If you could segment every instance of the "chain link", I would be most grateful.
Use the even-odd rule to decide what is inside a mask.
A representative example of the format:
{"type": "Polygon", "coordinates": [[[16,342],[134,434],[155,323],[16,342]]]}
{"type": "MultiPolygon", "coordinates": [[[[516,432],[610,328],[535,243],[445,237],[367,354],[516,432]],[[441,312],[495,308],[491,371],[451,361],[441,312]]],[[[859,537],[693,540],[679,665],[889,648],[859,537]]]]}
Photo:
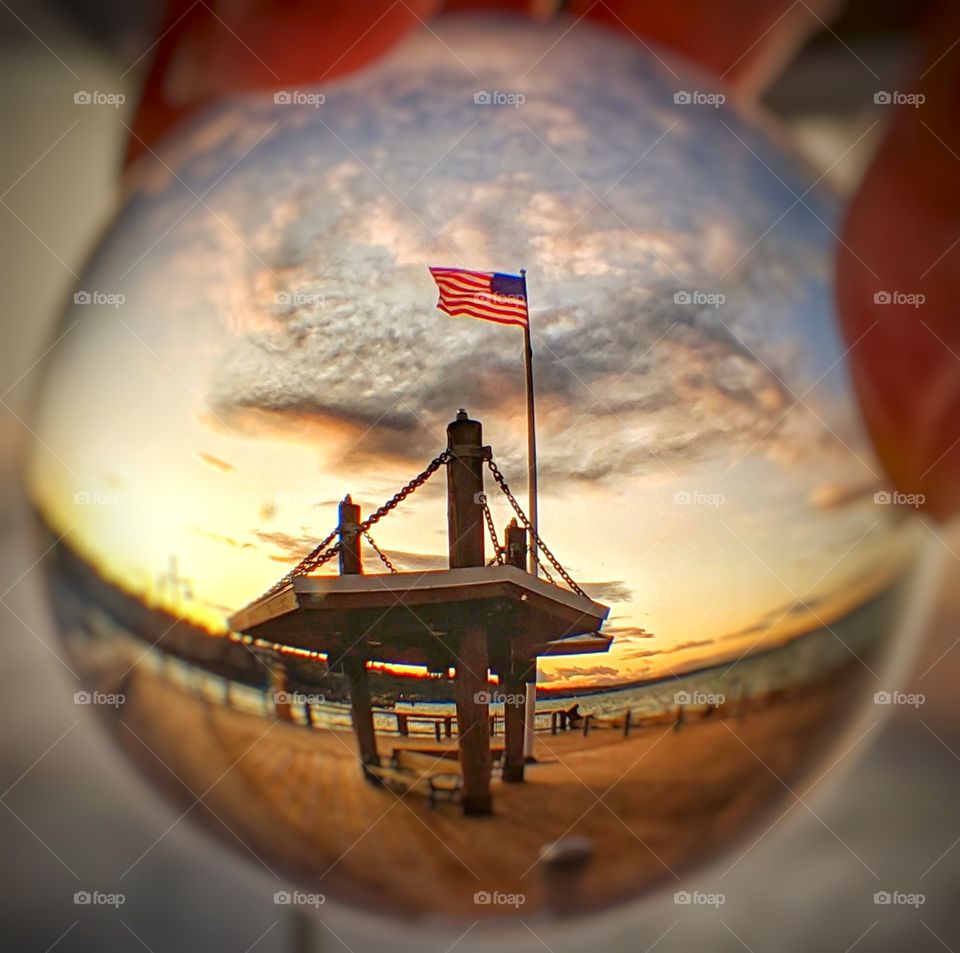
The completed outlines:
{"type": "MultiPolygon", "coordinates": [[[[571,590],[585,598],[589,598],[584,590],[574,581],[534,530],[529,520],[512,493],[504,477],[491,456],[486,462],[496,482],[504,493],[519,518],[529,532],[532,540],[571,590]]],[[[538,565],[543,565],[541,561],[537,558],[538,565]]]]}
{"type": "Polygon", "coordinates": [[[410,481],[372,514],[358,526],[358,533],[365,533],[375,524],[390,512],[413,492],[423,486],[436,471],[450,459],[451,455],[450,451],[445,450],[432,460],[424,470],[410,481]]]}
{"type": "Polygon", "coordinates": [[[274,594],[289,585],[296,577],[307,574],[330,559],[340,550],[339,542],[330,547],[330,542],[339,535],[339,527],[337,527],[319,544],[265,593],[261,598],[274,594]]]}
{"type": "MultiPolygon", "coordinates": [[[[542,553],[556,572],[573,592],[588,599],[586,592],[575,582],[535,531],[491,455],[485,460],[496,482],[509,501],[517,516],[528,531],[534,546],[534,559],[550,583],[556,584],[546,564],[539,558],[537,550],[542,553]]],[[[426,468],[411,480],[357,527],[357,535],[362,534],[391,573],[397,572],[396,567],[372,539],[368,530],[429,480],[432,475],[451,459],[452,453],[445,449],[429,463],[426,468]]],[[[260,598],[264,598],[279,591],[291,583],[295,578],[309,574],[327,562],[340,552],[340,542],[333,543],[341,528],[337,527],[320,543],[260,598]]],[[[482,503],[485,521],[493,544],[496,562],[502,565],[505,561],[504,551],[498,539],[492,515],[485,498],[482,503]]]]}
{"type": "Polygon", "coordinates": [[[492,543],[496,565],[503,565],[505,561],[503,549],[499,542],[496,529],[490,509],[484,494],[482,502],[483,511],[487,527],[492,543]]]}
{"type": "Polygon", "coordinates": [[[396,573],[397,569],[389,558],[379,547],[375,542],[369,532],[364,532],[363,536],[379,558],[387,568],[390,573],[396,573]]]}
{"type": "MultiPolygon", "coordinates": [[[[366,536],[369,542],[368,530],[416,490],[423,486],[436,471],[448,461],[451,455],[450,450],[444,450],[428,464],[426,468],[410,481],[357,527],[357,533],[366,536]]],[[[309,574],[327,562],[341,551],[339,541],[331,545],[332,541],[340,534],[338,526],[319,544],[264,594],[261,599],[276,593],[291,583],[295,578],[309,574]]],[[[396,571],[381,552],[380,554],[392,571],[396,571]]]]}

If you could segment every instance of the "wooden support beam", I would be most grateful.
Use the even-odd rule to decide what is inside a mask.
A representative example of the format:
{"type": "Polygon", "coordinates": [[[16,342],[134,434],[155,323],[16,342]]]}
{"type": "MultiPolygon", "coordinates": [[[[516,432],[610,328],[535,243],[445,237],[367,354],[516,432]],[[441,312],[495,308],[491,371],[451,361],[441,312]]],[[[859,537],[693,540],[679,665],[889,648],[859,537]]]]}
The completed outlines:
{"type": "Polygon", "coordinates": [[[360,653],[350,652],[343,659],[343,669],[349,685],[353,726],[361,762],[365,766],[378,766],[380,762],[376,741],[373,718],[372,705],[366,661],[360,653]]]}
{"type": "Polygon", "coordinates": [[[275,717],[283,721],[293,722],[292,708],[288,677],[285,665],[275,656],[271,657],[265,657],[265,662],[269,666],[268,689],[275,717]]]}
{"type": "Polygon", "coordinates": [[[490,791],[491,767],[489,708],[487,701],[487,634],[483,627],[465,628],[460,637],[456,663],[455,693],[459,735],[459,755],[464,781],[462,799],[464,813],[471,815],[484,815],[492,813],[492,801],[490,791]]]}
{"type": "MultiPolygon", "coordinates": [[[[489,707],[486,701],[489,660],[487,629],[465,618],[458,636],[455,664],[455,696],[457,710],[460,760],[464,779],[462,799],[464,813],[472,815],[492,814],[490,787],[491,768],[489,707]]],[[[455,568],[483,566],[485,520],[482,506],[484,453],[481,424],[468,418],[466,411],[461,410],[447,428],[447,445],[451,455],[447,465],[449,566],[455,568]]]]}
{"type": "Polygon", "coordinates": [[[449,565],[451,569],[484,565],[485,518],[482,506],[484,454],[481,422],[470,420],[462,409],[447,429],[448,449],[452,455],[447,464],[449,565]]]}
{"type": "Polygon", "coordinates": [[[507,668],[501,675],[501,683],[505,697],[504,714],[504,758],[503,781],[513,783],[523,782],[525,765],[524,738],[526,715],[526,681],[530,673],[530,663],[525,660],[516,659],[511,657],[507,668]]]}
{"type": "Polygon", "coordinates": [[[507,563],[526,571],[527,561],[527,529],[518,525],[516,518],[513,518],[506,528],[504,545],[507,563]]]}
{"type": "Polygon", "coordinates": [[[339,559],[339,571],[341,575],[362,574],[362,559],[358,527],[361,521],[359,505],[353,503],[349,493],[339,505],[339,540],[340,544],[339,559]]]}

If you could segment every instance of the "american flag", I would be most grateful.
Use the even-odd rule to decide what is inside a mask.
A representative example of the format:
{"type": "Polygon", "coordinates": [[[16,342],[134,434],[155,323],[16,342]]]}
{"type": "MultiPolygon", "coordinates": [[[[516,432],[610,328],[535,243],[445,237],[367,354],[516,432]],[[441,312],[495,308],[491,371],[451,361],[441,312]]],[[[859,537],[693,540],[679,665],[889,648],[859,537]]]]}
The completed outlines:
{"type": "Polygon", "coordinates": [[[474,271],[457,268],[431,267],[430,271],[439,288],[440,296],[437,307],[451,316],[463,315],[499,323],[524,327],[528,327],[528,312],[525,277],[521,275],[474,271]]]}

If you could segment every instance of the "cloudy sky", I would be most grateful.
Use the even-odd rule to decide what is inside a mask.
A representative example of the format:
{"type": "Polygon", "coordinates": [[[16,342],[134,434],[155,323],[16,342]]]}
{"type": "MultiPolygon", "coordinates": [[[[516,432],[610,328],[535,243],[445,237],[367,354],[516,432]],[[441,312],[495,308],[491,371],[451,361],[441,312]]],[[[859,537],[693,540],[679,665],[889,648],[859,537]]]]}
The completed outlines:
{"type": "MultiPolygon", "coordinates": [[[[506,271],[527,267],[536,360],[543,535],[579,581],[610,606],[615,651],[595,662],[545,662],[545,678],[592,676],[606,681],[684,667],[826,623],[885,584],[901,566],[898,521],[872,498],[882,479],[854,411],[828,289],[837,209],[771,127],[731,106],[695,102],[714,89],[687,67],[593,27],[445,19],[437,30],[414,35],[375,67],[347,80],[292,92],[287,104],[268,94],[228,103],[196,119],[133,170],[124,207],[80,282],[84,291],[124,295],[123,302],[68,307],[37,417],[30,483],[48,519],[117,579],[148,594],[174,552],[198,597],[190,612],[213,623],[261,592],[335,525],[337,500],[349,491],[369,512],[444,447],[444,427],[461,405],[484,423],[485,436],[513,487],[524,490],[525,419],[520,331],[439,313],[428,264],[506,271]]],[[[441,567],[447,544],[442,476],[377,528],[376,539],[408,570],[441,567]]],[[[510,514],[497,502],[497,525],[510,514]]]]}

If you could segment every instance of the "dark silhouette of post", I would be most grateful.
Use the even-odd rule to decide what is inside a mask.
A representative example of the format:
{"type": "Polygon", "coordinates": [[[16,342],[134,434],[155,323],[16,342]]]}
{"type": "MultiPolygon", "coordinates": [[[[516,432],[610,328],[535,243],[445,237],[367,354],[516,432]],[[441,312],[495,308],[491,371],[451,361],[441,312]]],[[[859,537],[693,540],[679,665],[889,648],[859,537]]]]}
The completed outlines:
{"type": "Polygon", "coordinates": [[[503,675],[502,682],[505,697],[504,716],[504,752],[503,781],[508,782],[524,782],[524,769],[526,761],[524,750],[524,741],[527,699],[526,684],[535,670],[535,661],[510,656],[509,665],[503,675]]]}
{"type": "MultiPolygon", "coordinates": [[[[366,659],[361,645],[350,648],[342,659],[342,668],[349,684],[352,720],[362,766],[378,766],[380,762],[377,748],[366,659]]],[[[341,575],[362,574],[362,561],[358,528],[361,521],[359,505],[353,503],[349,493],[339,505],[339,567],[341,575]]]]}
{"type": "MultiPolygon", "coordinates": [[[[501,672],[501,685],[505,696],[504,705],[504,751],[503,778],[504,782],[518,783],[524,781],[524,736],[526,716],[526,681],[530,676],[531,666],[528,660],[516,658],[508,647],[501,672]]],[[[505,546],[507,562],[522,570],[526,570],[527,548],[527,531],[513,519],[506,529],[505,546]]]]}
{"type": "MultiPolygon", "coordinates": [[[[466,814],[483,815],[492,813],[490,788],[491,768],[489,709],[487,701],[488,644],[485,626],[465,618],[456,637],[455,694],[459,732],[459,749],[463,778],[463,809],[466,814]]],[[[448,448],[451,456],[447,464],[448,502],[449,566],[453,569],[484,565],[483,469],[485,453],[482,443],[482,424],[469,418],[462,408],[447,428],[448,448]]]]}
{"type": "Polygon", "coordinates": [[[352,502],[349,493],[339,505],[339,540],[340,544],[339,559],[339,571],[341,575],[362,574],[362,559],[360,547],[360,536],[358,530],[360,519],[360,507],[352,502]]]}

